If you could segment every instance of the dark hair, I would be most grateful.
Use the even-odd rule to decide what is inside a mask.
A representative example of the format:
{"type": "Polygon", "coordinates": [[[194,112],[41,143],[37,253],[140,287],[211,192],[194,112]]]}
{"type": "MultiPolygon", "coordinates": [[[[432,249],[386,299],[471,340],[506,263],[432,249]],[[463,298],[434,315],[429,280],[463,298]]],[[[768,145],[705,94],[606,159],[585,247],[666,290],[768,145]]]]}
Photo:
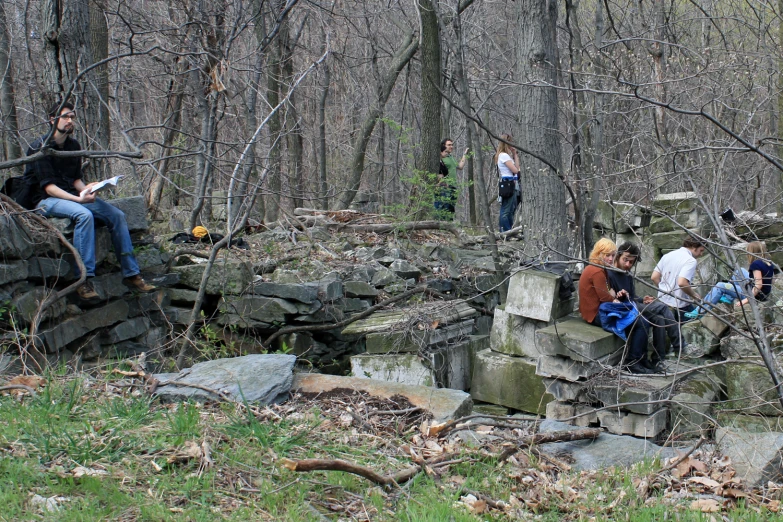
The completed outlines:
{"type": "Polygon", "coordinates": [[[689,235],[683,241],[683,247],[691,249],[695,248],[702,247],[706,248],[706,242],[699,238],[689,235]]]}
{"type": "Polygon", "coordinates": [[[626,241],[619,246],[617,251],[618,259],[623,253],[627,253],[630,255],[635,257],[637,261],[641,261],[641,251],[638,245],[632,242],[626,241]]]}
{"type": "Polygon", "coordinates": [[[71,102],[67,102],[63,103],[62,101],[57,101],[52,105],[47,113],[50,119],[58,117],[62,112],[63,108],[72,111],[76,108],[71,102]],[[62,103],[62,109],[60,107],[62,103]]]}
{"type": "Polygon", "coordinates": [[[450,141],[454,142],[453,141],[451,138],[444,138],[441,142],[440,147],[440,151],[442,152],[446,150],[446,143],[450,141]]]}

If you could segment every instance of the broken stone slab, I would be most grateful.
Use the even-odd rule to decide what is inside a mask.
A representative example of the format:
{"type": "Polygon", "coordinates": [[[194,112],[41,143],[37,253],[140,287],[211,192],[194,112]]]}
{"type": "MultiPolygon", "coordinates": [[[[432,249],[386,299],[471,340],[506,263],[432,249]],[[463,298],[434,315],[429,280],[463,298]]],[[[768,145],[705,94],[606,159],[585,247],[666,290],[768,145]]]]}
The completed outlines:
{"type": "Polygon", "coordinates": [[[676,192],[678,193],[659,194],[654,197],[651,207],[655,210],[666,213],[670,215],[678,215],[687,213],[699,207],[699,200],[697,192],[676,192]]]}
{"type": "Polygon", "coordinates": [[[649,415],[645,415],[615,410],[599,410],[597,414],[601,426],[611,433],[618,435],[631,435],[642,438],[653,438],[666,429],[667,425],[669,412],[667,408],[657,410],[657,411],[649,415]]]}
{"type": "Polygon", "coordinates": [[[411,263],[402,259],[396,259],[389,265],[389,269],[402,279],[413,279],[418,280],[421,274],[421,270],[411,263]]]}
{"type": "Polygon", "coordinates": [[[413,308],[391,311],[377,312],[366,318],[352,323],[345,328],[342,333],[346,335],[390,331],[416,327],[420,323],[426,326],[437,320],[441,325],[460,321],[475,316],[478,312],[463,300],[452,300],[454,301],[438,302],[421,305],[413,308]]]}
{"type": "Polygon", "coordinates": [[[622,355],[622,351],[618,351],[603,357],[594,362],[579,362],[568,358],[557,356],[542,356],[537,359],[537,363],[536,374],[543,377],[556,378],[560,378],[569,381],[574,382],[586,379],[603,371],[606,366],[613,366],[620,362],[622,355]]]}
{"type": "Polygon", "coordinates": [[[158,313],[170,305],[168,294],[165,290],[161,289],[145,294],[132,294],[124,297],[129,306],[128,317],[132,318],[142,315],[147,315],[151,313],[158,313]]]}
{"type": "Polygon", "coordinates": [[[195,303],[198,295],[198,291],[189,289],[173,288],[168,289],[169,298],[171,302],[175,304],[187,304],[191,305],[195,303]]]}
{"type": "Polygon", "coordinates": [[[138,317],[125,321],[114,326],[102,333],[100,340],[101,344],[114,344],[143,335],[150,328],[150,322],[148,318],[144,317],[138,317]]]}
{"type": "Polygon", "coordinates": [[[378,290],[373,286],[364,281],[343,281],[343,289],[345,296],[350,298],[373,297],[378,296],[378,290]]]}
{"type": "Polygon", "coordinates": [[[536,357],[540,355],[536,340],[536,331],[551,324],[551,322],[539,321],[506,312],[505,305],[494,308],[494,320],[490,336],[491,349],[496,352],[514,356],[536,357]]]}
{"type": "Polygon", "coordinates": [[[298,356],[308,355],[312,350],[314,342],[312,335],[300,332],[282,335],[275,340],[275,347],[279,350],[283,350],[288,353],[298,356]]]}
{"type": "Polygon", "coordinates": [[[552,356],[556,355],[582,362],[591,362],[614,353],[623,348],[623,341],[617,336],[598,327],[591,325],[580,319],[571,319],[539,329],[535,333],[536,342],[539,354],[552,356]]]}
{"type": "Polygon", "coordinates": [[[345,317],[343,310],[340,307],[333,304],[326,304],[311,314],[296,316],[296,321],[311,323],[334,323],[342,321],[345,317]]]}
{"type": "Polygon", "coordinates": [[[543,382],[547,392],[553,395],[558,401],[575,403],[580,402],[588,402],[587,393],[587,388],[584,382],[579,383],[567,381],[560,379],[544,378],[543,382]]]}
{"type": "Polygon", "coordinates": [[[681,325],[681,336],[686,345],[682,352],[683,359],[699,359],[715,352],[720,349],[720,339],[716,336],[699,321],[690,321],[681,325]]]}
{"type": "Polygon", "coordinates": [[[385,267],[380,267],[372,277],[371,284],[376,287],[384,287],[392,284],[396,284],[400,283],[404,280],[398,276],[395,272],[385,267]]]}
{"type": "Polygon", "coordinates": [[[455,341],[471,334],[473,330],[474,319],[432,330],[425,330],[409,329],[397,331],[369,333],[366,338],[367,353],[377,354],[424,351],[427,347],[455,341]]]}
{"type": "Polygon", "coordinates": [[[560,276],[552,273],[531,269],[527,269],[516,272],[510,279],[505,311],[516,315],[545,322],[554,321],[572,312],[574,305],[573,299],[561,300],[559,296],[560,276]]]}
{"type": "MultiPolygon", "coordinates": [[[[651,460],[657,458],[664,460],[676,456],[675,449],[668,447],[660,447],[646,440],[628,436],[617,435],[602,433],[598,438],[591,440],[552,443],[540,445],[539,450],[555,458],[569,462],[574,470],[593,470],[611,467],[629,467],[646,459],[651,460]]],[[[560,422],[547,419],[540,424],[539,432],[546,433],[562,431],[573,431],[583,429],[560,422]]]]}
{"type": "MultiPolygon", "coordinates": [[[[722,356],[727,359],[758,358],[760,355],[756,342],[752,338],[746,337],[747,333],[743,336],[740,332],[735,334],[725,337],[720,340],[720,351],[722,356]]],[[[771,346],[775,346],[779,342],[776,337],[770,334],[768,340],[771,346]]]]}
{"type": "Polygon", "coordinates": [[[131,196],[133,197],[117,198],[105,201],[125,213],[125,217],[129,231],[133,232],[148,229],[146,214],[147,210],[145,200],[143,196],[131,196]]]}
{"type": "Polygon", "coordinates": [[[28,260],[28,278],[38,280],[45,280],[51,278],[68,279],[71,271],[70,265],[64,258],[33,257],[28,260]]]}
{"type": "Polygon", "coordinates": [[[91,281],[96,292],[102,300],[120,297],[129,292],[129,289],[122,282],[122,275],[119,273],[110,273],[104,275],[95,277],[91,281]]]}
{"type": "Polygon", "coordinates": [[[128,304],[122,300],[118,300],[101,307],[93,309],[77,317],[63,321],[49,329],[41,332],[46,345],[47,351],[55,352],[81,337],[99,328],[110,326],[126,319],[128,315],[128,304]]]}
{"type": "Polygon", "coordinates": [[[743,484],[750,488],[766,486],[769,481],[777,483],[783,482],[783,432],[754,433],[736,428],[718,427],[715,433],[715,439],[723,454],[730,458],[736,472],[735,477],[741,479],[743,484]]]}
{"type": "MultiPolygon", "coordinates": [[[[238,261],[219,261],[214,264],[206,284],[206,293],[212,295],[239,295],[247,288],[253,278],[250,263],[238,261]]],[[[180,278],[179,283],[188,288],[199,290],[206,264],[195,264],[171,268],[180,278]]]]}
{"type": "MultiPolygon", "coordinates": [[[[681,247],[684,239],[688,233],[680,229],[669,232],[663,232],[650,235],[650,243],[657,249],[665,252],[675,250],[681,247]]],[[[695,229],[694,232],[698,232],[695,229]]]]}
{"type": "Polygon", "coordinates": [[[730,428],[737,429],[753,433],[762,433],[779,432],[783,433],[783,417],[775,417],[751,415],[747,415],[732,412],[730,413],[719,413],[716,415],[717,425],[726,428],[730,428]]]}
{"type": "Polygon", "coordinates": [[[22,260],[16,261],[8,261],[0,264],[0,285],[4,285],[13,282],[27,279],[28,275],[28,266],[26,261],[22,260]]]}
{"type": "Polygon", "coordinates": [[[154,376],[162,383],[154,394],[165,402],[185,401],[190,399],[201,400],[216,400],[218,396],[202,389],[165,383],[172,381],[195,384],[221,392],[223,396],[236,402],[245,402],[256,404],[275,404],[287,399],[293,380],[293,369],[296,359],[295,355],[279,354],[257,354],[244,356],[200,362],[178,373],[160,374],[154,376]]]}
{"type": "Polygon", "coordinates": [[[296,392],[307,393],[324,393],[341,389],[362,391],[374,396],[388,399],[395,395],[401,395],[405,397],[415,406],[420,407],[432,413],[434,421],[441,422],[452,420],[468,415],[472,409],[473,402],[469,394],[458,390],[442,389],[420,386],[414,386],[354,377],[346,377],[312,373],[295,375],[292,390],[296,392]]]}
{"type": "Polygon", "coordinates": [[[504,406],[531,413],[541,414],[545,412],[546,404],[555,398],[547,392],[541,377],[536,375],[536,360],[523,357],[514,357],[496,353],[489,350],[484,350],[477,353],[474,361],[471,394],[476,400],[504,406]]]}
{"type": "Polygon", "coordinates": [[[553,401],[547,404],[546,413],[547,420],[554,420],[564,422],[574,426],[585,427],[599,427],[599,422],[596,410],[588,404],[563,402],[559,401],[553,401]]]}
{"type": "Polygon", "coordinates": [[[235,314],[247,319],[269,323],[273,323],[277,322],[282,323],[286,321],[286,316],[299,313],[296,306],[282,299],[248,295],[236,298],[228,297],[221,298],[218,308],[219,313],[235,314]]]}
{"type": "Polygon", "coordinates": [[[348,282],[360,282],[369,283],[373,278],[377,271],[376,268],[369,266],[365,265],[363,266],[359,266],[354,268],[351,273],[348,277],[346,281],[344,281],[344,285],[348,282]]]}
{"type": "Polygon", "coordinates": [[[728,333],[730,328],[729,324],[731,317],[731,310],[727,309],[729,305],[722,305],[720,304],[712,308],[711,313],[705,314],[700,320],[701,324],[708,330],[710,331],[715,338],[720,339],[728,333]]]}
{"type": "Polygon", "coordinates": [[[774,416],[782,416],[783,412],[769,372],[762,362],[760,360],[753,362],[743,362],[739,361],[725,364],[726,403],[727,407],[740,410],[746,414],[756,414],[774,416]]]}
{"type": "Polygon", "coordinates": [[[370,308],[371,304],[367,300],[356,298],[348,298],[344,297],[334,301],[334,306],[340,309],[345,312],[361,312],[370,308]]]}
{"type": "Polygon", "coordinates": [[[359,355],[351,357],[351,371],[354,376],[382,381],[421,386],[435,386],[437,381],[434,373],[431,368],[423,363],[421,358],[416,354],[388,354],[384,355],[359,355]]]}
{"type": "MultiPolygon", "coordinates": [[[[255,329],[268,330],[273,328],[272,324],[231,313],[220,314],[215,323],[220,326],[225,326],[236,327],[246,329],[255,329]]],[[[169,321],[174,324],[187,324],[190,317],[190,309],[177,308],[173,307],[166,308],[166,316],[169,321]]]]}
{"type": "Polygon", "coordinates": [[[682,227],[690,229],[696,228],[702,225],[706,220],[703,214],[698,209],[694,209],[688,212],[680,212],[675,217],[665,216],[652,218],[650,223],[649,232],[653,234],[676,231],[682,231],[682,227]]]}
{"type": "Polygon", "coordinates": [[[163,255],[157,248],[151,247],[143,249],[135,254],[136,259],[140,269],[144,271],[153,269],[162,265],[168,261],[168,255],[163,255]]]}

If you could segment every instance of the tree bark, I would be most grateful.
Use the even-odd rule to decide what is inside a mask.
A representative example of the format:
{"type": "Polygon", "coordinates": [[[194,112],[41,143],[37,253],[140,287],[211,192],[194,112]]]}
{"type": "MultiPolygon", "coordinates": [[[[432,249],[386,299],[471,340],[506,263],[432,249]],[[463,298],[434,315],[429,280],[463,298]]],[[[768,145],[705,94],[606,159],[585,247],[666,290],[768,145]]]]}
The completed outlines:
{"type": "MultiPolygon", "coordinates": [[[[5,12],[7,5],[2,5],[0,9],[0,131],[3,137],[4,149],[4,159],[8,160],[20,158],[22,154],[22,149],[19,142],[18,123],[15,101],[13,66],[11,58],[10,34],[8,30],[5,12]]],[[[14,173],[19,174],[22,169],[18,168],[14,173]]]]}
{"type": "Polygon", "coordinates": [[[328,63],[325,63],[322,70],[319,95],[317,101],[318,129],[317,162],[320,189],[318,207],[322,209],[329,209],[328,190],[329,192],[326,165],[327,165],[326,158],[327,153],[326,140],[326,124],[325,111],[330,85],[330,67],[328,63]]]}
{"type": "Polygon", "coordinates": [[[417,165],[418,170],[429,173],[438,173],[440,158],[441,124],[441,99],[440,90],[442,73],[439,22],[435,2],[431,0],[416,0],[421,22],[421,128],[420,150],[417,165]]]}
{"type": "Polygon", "coordinates": [[[527,84],[520,87],[518,142],[525,148],[546,160],[550,166],[537,159],[525,154],[520,155],[522,199],[520,207],[521,222],[525,228],[527,244],[540,252],[550,247],[559,252],[567,252],[568,248],[565,191],[561,178],[562,166],[558,119],[557,89],[547,86],[556,84],[556,36],[557,6],[555,0],[531,0],[518,3],[519,25],[521,32],[518,45],[518,79],[527,84]]]}
{"type": "MultiPolygon", "coordinates": [[[[264,199],[265,213],[265,222],[270,223],[277,221],[281,202],[281,189],[282,185],[281,172],[281,120],[280,113],[276,112],[268,124],[270,138],[269,163],[269,171],[267,177],[268,191],[264,199]]],[[[274,107],[279,103],[280,97],[282,69],[281,65],[282,51],[282,42],[285,38],[288,31],[288,22],[284,19],[279,30],[278,37],[268,46],[267,75],[267,95],[268,105],[274,107]]],[[[275,12],[279,11],[279,1],[274,1],[270,3],[273,9],[277,6],[275,12]]]]}

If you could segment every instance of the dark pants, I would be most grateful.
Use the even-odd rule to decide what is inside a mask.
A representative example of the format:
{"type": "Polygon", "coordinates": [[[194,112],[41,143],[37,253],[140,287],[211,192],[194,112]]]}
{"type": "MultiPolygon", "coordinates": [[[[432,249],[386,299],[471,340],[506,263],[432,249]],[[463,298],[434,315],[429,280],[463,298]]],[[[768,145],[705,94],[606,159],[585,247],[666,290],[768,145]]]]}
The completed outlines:
{"type": "Polygon", "coordinates": [[[681,336],[680,323],[670,308],[662,302],[656,300],[649,304],[645,305],[640,305],[639,308],[648,328],[652,328],[653,345],[657,359],[660,360],[664,359],[666,352],[666,344],[667,336],[671,343],[672,349],[675,353],[679,353],[683,343],[681,336]]]}
{"type": "MultiPolygon", "coordinates": [[[[627,354],[625,362],[628,364],[634,364],[641,361],[646,358],[647,350],[647,330],[643,320],[637,320],[630,326],[626,328],[625,332],[627,339],[626,343],[627,347],[627,354]]],[[[592,323],[594,326],[602,327],[599,315],[596,315],[592,323]]]]}

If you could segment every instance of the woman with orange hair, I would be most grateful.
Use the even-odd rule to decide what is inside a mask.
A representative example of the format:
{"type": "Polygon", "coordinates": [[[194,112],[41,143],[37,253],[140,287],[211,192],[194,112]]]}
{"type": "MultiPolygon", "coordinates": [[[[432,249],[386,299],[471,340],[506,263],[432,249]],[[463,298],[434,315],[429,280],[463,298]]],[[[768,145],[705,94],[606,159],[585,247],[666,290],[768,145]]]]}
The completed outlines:
{"type": "MultiPolygon", "coordinates": [[[[602,238],[595,245],[589,257],[590,265],[584,269],[579,281],[579,310],[583,319],[590,324],[603,328],[599,311],[601,303],[620,303],[624,300],[628,301],[628,294],[624,289],[616,293],[610,288],[607,280],[606,267],[612,267],[617,251],[615,243],[608,239],[602,238]]],[[[647,332],[640,321],[636,321],[624,330],[627,337],[628,353],[627,361],[630,373],[643,374],[654,373],[642,364],[647,352],[647,332]]]]}

